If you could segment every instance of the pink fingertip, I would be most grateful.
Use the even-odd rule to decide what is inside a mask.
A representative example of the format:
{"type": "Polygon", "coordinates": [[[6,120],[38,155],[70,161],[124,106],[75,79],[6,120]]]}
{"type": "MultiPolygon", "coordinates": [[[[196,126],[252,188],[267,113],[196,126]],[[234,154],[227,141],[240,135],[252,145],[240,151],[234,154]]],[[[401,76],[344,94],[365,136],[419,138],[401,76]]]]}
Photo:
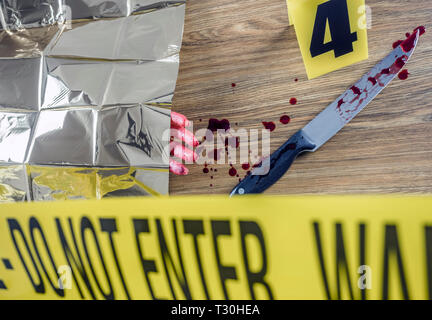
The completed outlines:
{"type": "Polygon", "coordinates": [[[175,112],[171,112],[171,125],[175,127],[186,127],[190,125],[190,123],[188,119],[183,115],[175,112]]]}
{"type": "Polygon", "coordinates": [[[189,170],[183,165],[173,160],[170,160],[170,170],[173,174],[178,175],[187,175],[189,172],[189,170]]]}

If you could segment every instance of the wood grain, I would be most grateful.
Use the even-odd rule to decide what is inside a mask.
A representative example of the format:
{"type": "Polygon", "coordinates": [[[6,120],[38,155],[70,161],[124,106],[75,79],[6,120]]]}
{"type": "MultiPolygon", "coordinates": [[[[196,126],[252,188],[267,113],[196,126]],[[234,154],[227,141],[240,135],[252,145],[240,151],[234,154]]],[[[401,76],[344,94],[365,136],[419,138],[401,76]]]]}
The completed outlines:
{"type": "MultiPolygon", "coordinates": [[[[174,102],[174,110],[184,114],[193,121],[195,129],[206,128],[209,118],[226,118],[244,128],[262,128],[261,121],[274,121],[278,126],[271,136],[272,152],[295,132],[302,127],[391,51],[394,42],[419,25],[425,25],[428,32],[422,37],[417,49],[407,66],[411,75],[407,81],[396,79],[370,105],[336,136],[318,151],[301,157],[278,183],[268,190],[267,194],[295,194],[432,193],[432,0],[370,0],[366,3],[372,8],[373,26],[368,32],[370,59],[310,81],[307,78],[293,27],[288,26],[285,0],[217,0],[188,0],[180,72],[174,102]],[[289,125],[281,125],[278,118],[286,113],[293,118],[289,125]],[[300,103],[292,107],[289,102],[291,97],[296,97],[300,103]],[[233,90],[231,83],[238,84],[233,90]]],[[[203,166],[191,165],[189,177],[170,176],[170,194],[227,194],[239,180],[228,175],[229,165],[213,165],[218,170],[213,179],[202,171],[203,166]]]]}

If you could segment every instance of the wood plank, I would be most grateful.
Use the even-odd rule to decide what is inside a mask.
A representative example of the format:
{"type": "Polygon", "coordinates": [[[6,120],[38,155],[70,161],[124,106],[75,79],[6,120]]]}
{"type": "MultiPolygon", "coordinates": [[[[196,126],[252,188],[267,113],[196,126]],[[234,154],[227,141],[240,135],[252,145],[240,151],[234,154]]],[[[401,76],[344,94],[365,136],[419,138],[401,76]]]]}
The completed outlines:
{"type": "MultiPolygon", "coordinates": [[[[370,59],[310,81],[307,78],[293,27],[288,26],[285,0],[217,0],[188,0],[179,78],[174,101],[174,110],[184,114],[193,121],[195,129],[206,128],[209,118],[228,118],[232,124],[238,122],[237,128],[262,128],[261,121],[274,121],[278,126],[271,136],[272,151],[284,142],[289,136],[302,127],[391,51],[394,42],[419,25],[425,25],[428,31],[422,38],[415,53],[407,66],[411,75],[405,82],[397,79],[347,126],[318,152],[302,156],[282,179],[266,193],[271,194],[319,194],[384,193],[432,193],[432,0],[371,0],[366,3],[372,8],[373,26],[368,32],[370,59]],[[279,124],[279,117],[286,114],[293,118],[289,125],[279,124]],[[299,102],[294,106],[289,104],[290,97],[296,97],[299,102]],[[238,84],[233,90],[231,83],[238,84]]],[[[170,176],[170,194],[227,194],[239,181],[228,175],[229,165],[213,165],[218,170],[213,179],[202,171],[203,165],[190,165],[190,175],[185,177],[170,176]]]]}

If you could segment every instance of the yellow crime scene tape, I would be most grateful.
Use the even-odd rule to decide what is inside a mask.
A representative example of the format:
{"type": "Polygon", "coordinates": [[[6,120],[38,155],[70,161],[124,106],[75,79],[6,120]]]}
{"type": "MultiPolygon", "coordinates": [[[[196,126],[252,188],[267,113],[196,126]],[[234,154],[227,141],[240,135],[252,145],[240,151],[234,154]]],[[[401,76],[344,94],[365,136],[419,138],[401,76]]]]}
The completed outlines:
{"type": "Polygon", "coordinates": [[[0,205],[0,299],[427,299],[432,297],[432,197],[409,197],[331,196],[327,197],[244,197],[233,199],[222,197],[207,197],[103,200],[99,201],[71,201],[0,205]]]}

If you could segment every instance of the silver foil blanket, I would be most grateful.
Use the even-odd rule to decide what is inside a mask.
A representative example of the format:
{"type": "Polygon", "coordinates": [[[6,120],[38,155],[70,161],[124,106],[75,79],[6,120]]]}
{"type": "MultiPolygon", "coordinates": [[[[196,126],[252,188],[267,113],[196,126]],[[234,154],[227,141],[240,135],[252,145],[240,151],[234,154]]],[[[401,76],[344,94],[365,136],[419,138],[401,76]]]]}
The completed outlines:
{"type": "Polygon", "coordinates": [[[113,196],[167,195],[169,180],[169,136],[171,103],[177,79],[186,1],[119,0],[0,0],[0,201],[21,201],[67,199],[98,199],[113,196]]]}

